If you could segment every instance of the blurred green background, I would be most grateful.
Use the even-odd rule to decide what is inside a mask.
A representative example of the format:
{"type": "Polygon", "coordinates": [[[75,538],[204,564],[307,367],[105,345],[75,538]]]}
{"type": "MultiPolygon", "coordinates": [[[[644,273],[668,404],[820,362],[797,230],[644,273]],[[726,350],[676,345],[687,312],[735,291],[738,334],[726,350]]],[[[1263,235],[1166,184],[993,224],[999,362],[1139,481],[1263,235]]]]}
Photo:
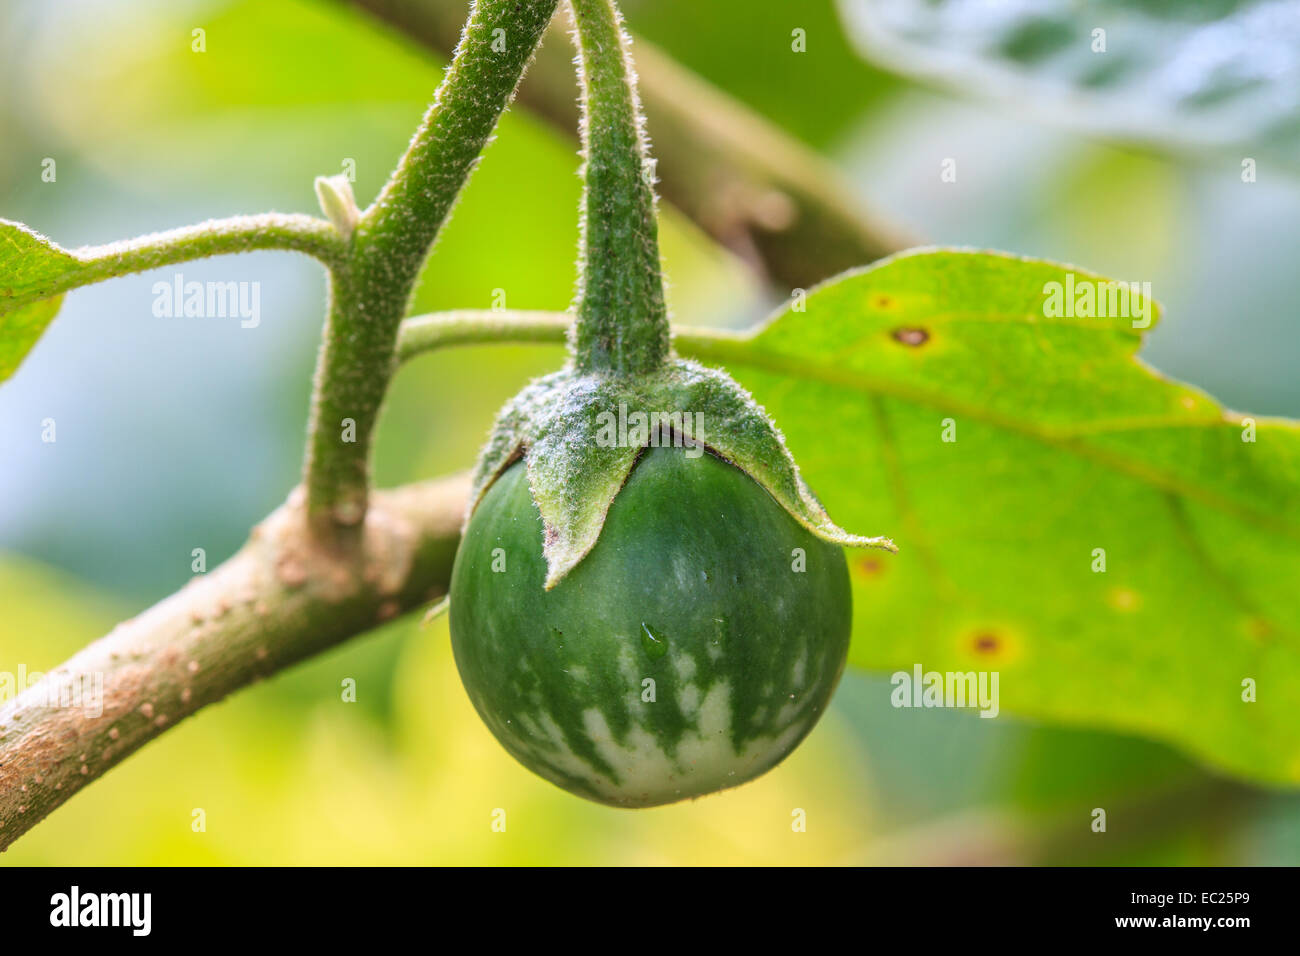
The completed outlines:
{"type": "MultiPolygon", "coordinates": [[[[792,758],[756,783],[693,803],[641,812],[616,811],[571,798],[515,765],[480,723],[458,683],[443,621],[422,629],[408,618],[342,647],[190,719],[78,796],[4,854],[5,864],[650,863],[1294,863],[1300,861],[1300,798],[1225,782],[1152,742],[956,712],[892,709],[887,675],[847,674],[831,713],[792,758]],[[1092,808],[1108,808],[1110,831],[1090,832],[1092,808]],[[507,832],[491,831],[494,809],[507,810],[507,832]],[[807,832],[791,831],[794,809],[807,811],[807,832]],[[341,700],[346,678],[357,681],[357,702],[341,700]],[[192,832],[193,809],[206,811],[206,831],[192,832]]],[[[1300,185],[1270,177],[1243,191],[1235,159],[1187,159],[1105,144],[891,77],[861,62],[846,43],[829,0],[624,0],[631,28],[839,165],[863,198],[930,242],[994,247],[1068,261],[1123,278],[1148,278],[1168,311],[1143,356],[1163,371],[1205,388],[1233,408],[1300,418],[1295,302],[1300,298],[1300,185]],[[962,189],[940,186],[938,163],[962,156],[962,189]],[[808,54],[789,57],[791,28],[807,30],[808,54]]],[[[325,287],[319,267],[290,254],[254,254],[126,278],[73,293],[49,332],[0,395],[0,671],[43,670],[189,579],[192,548],[203,547],[213,568],[297,480],[325,287]],[[260,281],[262,325],[153,317],[151,284],[180,270],[186,278],[260,281]],[[56,419],[58,442],[40,442],[41,420],[56,419]]],[[[315,211],[311,180],[355,161],[357,199],[367,204],[404,148],[442,73],[437,58],[339,2],[323,0],[8,0],[0,24],[0,213],[74,247],[245,211],[315,211]],[[191,52],[193,28],[206,30],[206,53],[191,52]],[[57,161],[56,182],[40,180],[44,158],[57,161]]],[[[416,308],[489,307],[501,289],[510,308],[565,308],[573,289],[578,191],[576,147],[518,108],[508,114],[440,241],[420,289],[416,308]]],[[[468,467],[497,407],[528,378],[558,365],[559,349],[495,347],[424,356],[399,375],[383,420],[377,451],[378,482],[391,485],[468,467]]],[[[676,321],[742,327],[774,304],[744,266],[667,208],[661,237],[676,321]]]]}

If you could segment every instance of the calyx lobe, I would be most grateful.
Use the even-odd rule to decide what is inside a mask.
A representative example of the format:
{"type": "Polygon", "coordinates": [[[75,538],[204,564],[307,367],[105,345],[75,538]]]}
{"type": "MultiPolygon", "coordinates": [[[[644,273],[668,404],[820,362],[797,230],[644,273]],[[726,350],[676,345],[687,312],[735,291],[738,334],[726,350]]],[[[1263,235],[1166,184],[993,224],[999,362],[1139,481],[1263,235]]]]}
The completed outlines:
{"type": "Polygon", "coordinates": [[[579,372],[569,367],[533,381],[502,409],[474,471],[467,518],[495,478],[521,454],[525,458],[530,491],[543,520],[548,589],[558,583],[595,546],[609,509],[644,447],[652,444],[681,446],[687,454],[714,453],[748,474],[800,523],[822,539],[845,546],[897,550],[889,538],[854,536],[836,525],[806,486],[778,428],[749,394],[725,372],[674,358],[655,374],[639,376],[579,372]]]}

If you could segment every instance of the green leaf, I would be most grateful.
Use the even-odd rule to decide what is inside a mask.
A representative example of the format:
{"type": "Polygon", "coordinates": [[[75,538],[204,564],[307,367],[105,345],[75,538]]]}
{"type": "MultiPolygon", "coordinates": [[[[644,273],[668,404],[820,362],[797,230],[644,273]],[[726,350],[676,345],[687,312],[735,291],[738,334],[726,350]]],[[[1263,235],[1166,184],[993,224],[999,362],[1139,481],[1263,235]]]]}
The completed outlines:
{"type": "Polygon", "coordinates": [[[49,240],[18,223],[0,219],[0,382],[10,378],[57,313],[62,301],[57,282],[84,267],[81,261],[49,240]]]}
{"type": "Polygon", "coordinates": [[[1086,4],[1065,0],[1002,4],[973,4],[959,0],[838,0],[843,21],[867,58],[898,72],[998,99],[1026,103],[1039,114],[1106,135],[1179,147],[1262,151],[1295,169],[1300,155],[1300,7],[1276,0],[1216,0],[1212,3],[1157,3],[1150,0],[1100,0],[1086,4]]]}
{"type": "MultiPolygon", "coordinates": [[[[1213,765],[1254,780],[1300,784],[1300,425],[1290,421],[1242,419],[1192,388],[1165,379],[1135,358],[1145,318],[1047,315],[1045,291],[1071,274],[1077,292],[1096,278],[1061,265],[988,253],[931,250],[900,256],[813,290],[804,310],[784,312],[750,338],[693,341],[689,351],[700,359],[724,362],[778,422],[808,482],[838,522],[891,533],[901,549],[897,556],[850,555],[855,591],[854,664],[884,671],[997,671],[1003,712],[1138,734],[1174,743],[1213,765]],[[1242,701],[1245,680],[1253,680],[1258,702],[1242,701]]],[[[1149,302],[1135,298],[1130,310],[1140,314],[1149,302]]]]}
{"type": "Polygon", "coordinates": [[[0,382],[4,382],[14,374],[21,363],[59,311],[63,297],[59,295],[52,298],[41,300],[9,312],[0,311],[0,382]]]}
{"type": "Polygon", "coordinates": [[[60,291],[59,281],[84,268],[84,263],[71,253],[20,223],[0,219],[0,315],[20,305],[52,296],[60,291]]]}

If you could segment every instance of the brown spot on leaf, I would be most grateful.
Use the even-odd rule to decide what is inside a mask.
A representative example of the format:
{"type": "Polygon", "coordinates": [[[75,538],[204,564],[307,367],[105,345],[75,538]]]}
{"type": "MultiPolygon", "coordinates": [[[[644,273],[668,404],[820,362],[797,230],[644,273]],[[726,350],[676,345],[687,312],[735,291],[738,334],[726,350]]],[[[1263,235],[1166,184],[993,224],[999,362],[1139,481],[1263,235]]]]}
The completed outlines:
{"type": "Polygon", "coordinates": [[[911,347],[919,347],[929,341],[930,334],[926,329],[915,327],[901,327],[896,329],[891,333],[893,338],[901,344],[911,347]]]}
{"type": "Polygon", "coordinates": [[[865,579],[871,579],[879,577],[884,572],[884,565],[882,561],[874,557],[865,557],[853,563],[853,569],[858,577],[865,579]]]}
{"type": "Polygon", "coordinates": [[[1253,638],[1259,640],[1266,640],[1271,636],[1272,630],[1272,626],[1268,620],[1262,617],[1255,616],[1249,619],[1247,623],[1247,632],[1253,638]]]}
{"type": "Polygon", "coordinates": [[[972,642],[972,646],[976,653],[985,654],[993,654],[1001,649],[1001,641],[997,635],[988,631],[983,631],[976,634],[972,642]]]}

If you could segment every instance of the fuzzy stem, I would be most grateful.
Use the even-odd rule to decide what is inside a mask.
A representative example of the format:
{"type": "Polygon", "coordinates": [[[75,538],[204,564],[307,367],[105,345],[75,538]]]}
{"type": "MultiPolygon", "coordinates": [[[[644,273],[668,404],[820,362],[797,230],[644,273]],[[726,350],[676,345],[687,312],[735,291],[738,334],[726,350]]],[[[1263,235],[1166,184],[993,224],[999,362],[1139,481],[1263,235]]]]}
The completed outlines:
{"type": "Polygon", "coordinates": [[[313,256],[328,266],[338,261],[343,253],[343,244],[330,224],[312,216],[297,214],[266,213],[215,220],[100,246],[82,247],[72,253],[85,263],[87,280],[94,281],[210,256],[272,249],[294,250],[313,256]]]}
{"type": "Polygon", "coordinates": [[[671,349],[658,248],[652,167],[641,121],[640,107],[627,39],[614,0],[572,0],[583,105],[581,129],[585,160],[582,212],[582,270],[571,350],[578,369],[641,375],[663,366],[671,349]]]}
{"type": "Polygon", "coordinates": [[[409,318],[403,322],[399,332],[398,345],[398,361],[405,362],[416,355],[451,346],[508,342],[563,343],[574,318],[570,313],[538,311],[520,311],[457,310],[409,318]]]}
{"type": "Polygon", "coordinates": [[[51,248],[51,253],[65,257],[62,271],[40,282],[24,282],[22,274],[0,276],[0,311],[8,311],[93,283],[171,265],[221,255],[276,249],[296,251],[310,255],[331,267],[344,257],[344,244],[330,223],[307,215],[270,213],[211,220],[185,227],[106,244],[72,249],[51,248]]]}
{"type": "Polygon", "coordinates": [[[370,447],[379,410],[396,365],[395,346],[398,327],[407,310],[414,286],[432,245],[514,91],[556,7],[557,0],[477,0],[451,65],[423,122],[378,199],[358,219],[346,262],[331,270],[329,316],[316,374],[305,473],[308,517],[313,528],[324,536],[355,540],[367,507],[370,447]]]}
{"type": "MultiPolygon", "coordinates": [[[[478,344],[562,344],[572,329],[572,313],[522,310],[454,310],[411,317],[403,322],[399,331],[398,350],[399,361],[404,363],[422,354],[452,346],[478,344]]],[[[674,344],[683,355],[697,357],[706,356],[720,361],[750,357],[746,348],[748,333],[692,327],[677,327],[672,331],[674,344]]]]}

